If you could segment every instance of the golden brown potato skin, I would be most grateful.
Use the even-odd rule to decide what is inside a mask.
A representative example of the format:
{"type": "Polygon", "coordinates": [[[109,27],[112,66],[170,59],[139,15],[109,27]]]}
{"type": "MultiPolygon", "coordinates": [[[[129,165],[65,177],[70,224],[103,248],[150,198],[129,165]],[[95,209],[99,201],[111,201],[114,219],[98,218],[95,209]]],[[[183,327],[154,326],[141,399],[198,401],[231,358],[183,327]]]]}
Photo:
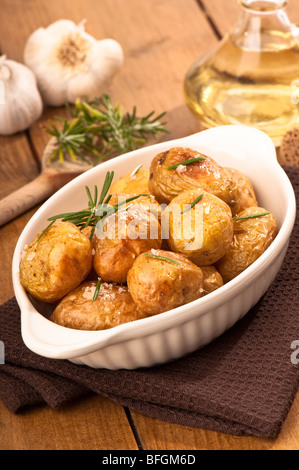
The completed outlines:
{"type": "Polygon", "coordinates": [[[37,244],[39,233],[33,241],[24,251],[20,264],[20,281],[24,288],[36,299],[49,303],[53,303],[59,300],[75,288],[86,278],[90,271],[92,266],[92,246],[90,240],[73,224],[66,222],[62,222],[52,226],[42,237],[37,244]]]}
{"type": "Polygon", "coordinates": [[[201,297],[203,293],[203,277],[202,270],[191,262],[181,255],[161,250],[152,250],[147,252],[147,255],[157,255],[172,259],[181,264],[179,266],[168,261],[153,258],[142,254],[137,258],[128,274],[128,284],[129,290],[134,300],[141,310],[146,312],[150,315],[156,315],[188,303],[201,297]]]}
{"type": "Polygon", "coordinates": [[[194,189],[200,188],[215,195],[230,205],[234,201],[233,188],[233,183],[231,179],[221,166],[220,166],[211,158],[189,148],[174,148],[157,155],[152,161],[150,169],[149,190],[155,197],[160,204],[167,204],[184,191],[194,189]],[[187,165],[177,169],[172,170],[168,170],[168,168],[179,163],[198,157],[206,158],[205,160],[187,165]]]}
{"type": "Polygon", "coordinates": [[[225,168],[225,170],[233,182],[235,187],[234,192],[235,202],[231,206],[233,216],[241,212],[249,207],[254,207],[258,206],[257,199],[252,184],[248,178],[248,177],[238,170],[231,168],[225,168]]]}
{"type": "Polygon", "coordinates": [[[97,281],[91,281],[82,284],[77,288],[66,296],[58,305],[50,318],[51,321],[61,326],[73,329],[95,331],[109,329],[125,323],[137,320],[146,317],[146,316],[138,307],[134,302],[126,286],[119,286],[112,284],[102,283],[97,299],[93,302],[93,298],[96,288],[97,281]]]}
{"type": "Polygon", "coordinates": [[[96,231],[93,241],[94,254],[93,263],[94,268],[100,278],[107,282],[126,283],[128,271],[132,266],[136,258],[142,253],[147,251],[152,248],[158,249],[162,246],[161,229],[160,224],[155,216],[146,211],[141,210],[138,206],[133,206],[126,211],[122,211],[119,218],[118,213],[106,219],[102,234],[96,231]],[[135,231],[136,226],[137,232],[135,231]]]}
{"type": "Polygon", "coordinates": [[[135,194],[149,194],[149,173],[150,175],[149,169],[144,169],[140,168],[134,176],[131,176],[132,172],[126,174],[117,180],[111,185],[110,190],[110,194],[114,193],[135,194]]]}
{"type": "MultiPolygon", "coordinates": [[[[152,195],[143,195],[124,205],[132,205],[136,206],[145,211],[150,212],[157,217],[160,222],[161,219],[162,209],[160,204],[157,201],[152,195]]],[[[109,205],[113,206],[118,204],[124,200],[129,199],[134,196],[137,196],[138,194],[113,193],[112,193],[110,198],[109,205]]]]}
{"type": "Polygon", "coordinates": [[[206,295],[218,289],[223,286],[224,283],[222,277],[215,267],[213,266],[203,266],[205,267],[201,267],[203,274],[203,291],[204,289],[203,295],[206,295]]]}
{"type": "MultiPolygon", "coordinates": [[[[271,214],[263,217],[244,220],[234,222],[234,238],[230,250],[220,261],[216,263],[216,267],[220,273],[225,283],[230,281],[240,274],[260,257],[271,244],[275,238],[278,232],[277,224],[274,216],[271,214]]],[[[238,214],[236,218],[267,212],[264,208],[258,207],[250,207],[238,214]]]]}
{"type": "Polygon", "coordinates": [[[233,221],[230,208],[226,203],[215,196],[200,189],[185,192],[174,198],[162,214],[162,221],[163,233],[165,237],[165,228],[169,225],[169,238],[168,243],[171,250],[182,254],[198,266],[208,266],[213,264],[225,255],[230,248],[233,237],[233,221]],[[184,214],[180,213],[195,201],[203,193],[202,199],[192,208],[184,214]],[[191,233],[187,228],[190,222],[191,219],[191,233]],[[198,240],[195,239],[195,233],[198,240]],[[196,226],[196,219],[198,222],[196,226]]]}

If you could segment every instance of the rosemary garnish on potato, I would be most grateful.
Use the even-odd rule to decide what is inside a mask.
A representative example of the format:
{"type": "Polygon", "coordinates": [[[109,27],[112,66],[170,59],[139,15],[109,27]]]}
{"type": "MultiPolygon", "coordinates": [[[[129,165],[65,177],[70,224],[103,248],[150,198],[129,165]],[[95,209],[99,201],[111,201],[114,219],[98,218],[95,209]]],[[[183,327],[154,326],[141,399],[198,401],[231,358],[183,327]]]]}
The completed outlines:
{"type": "Polygon", "coordinates": [[[183,210],[182,209],[181,214],[183,214],[187,212],[193,208],[203,197],[204,195],[204,193],[203,193],[199,196],[190,204],[183,210]]]}
{"type": "Polygon", "coordinates": [[[267,213],[254,214],[246,216],[240,217],[235,219],[234,221],[238,221],[250,219],[262,217],[272,214],[269,212],[265,212],[267,213]]]}
{"type": "Polygon", "coordinates": [[[93,301],[96,301],[101,287],[101,282],[102,284],[101,278],[98,278],[97,284],[96,287],[93,298],[93,301]]]}
{"type": "Polygon", "coordinates": [[[190,159],[179,163],[174,165],[167,168],[167,170],[172,170],[176,169],[181,166],[181,165],[186,166],[190,164],[195,163],[206,160],[207,159],[202,157],[198,157],[196,158],[190,159]]]}
{"type": "MultiPolygon", "coordinates": [[[[50,223],[38,238],[37,243],[39,242],[42,237],[47,231],[56,221],[61,220],[61,222],[68,222],[72,223],[82,230],[88,227],[93,227],[90,236],[91,241],[98,223],[102,230],[104,219],[115,213],[123,206],[142,196],[149,196],[149,194],[140,194],[126,198],[114,205],[109,205],[110,200],[112,195],[108,195],[114,176],[114,172],[107,172],[100,196],[98,197],[99,192],[97,186],[94,187],[94,196],[92,196],[89,187],[85,186],[88,199],[88,208],[80,211],[63,213],[47,218],[50,223]]],[[[129,205],[126,210],[130,207],[129,205]]]]}
{"type": "Polygon", "coordinates": [[[51,156],[50,160],[58,159],[62,165],[66,154],[76,163],[77,157],[90,164],[88,156],[94,156],[97,163],[107,158],[126,153],[139,148],[148,142],[149,137],[155,138],[161,133],[168,133],[165,127],[166,122],[162,121],[165,113],[154,116],[154,111],[143,117],[137,117],[137,111],[135,106],[132,113],[124,113],[118,105],[113,105],[108,94],[104,94],[101,98],[97,98],[91,103],[86,100],[77,100],[74,109],[69,106],[66,107],[70,115],[69,119],[58,117],[57,118],[62,124],[59,129],[52,121],[49,121],[49,127],[45,129],[49,134],[56,138],[57,143],[56,147],[51,156]]]}
{"type": "Polygon", "coordinates": [[[136,168],[135,169],[131,174],[130,176],[131,178],[135,176],[139,171],[142,167],[143,166],[142,164],[140,165],[136,168]]]}
{"type": "Polygon", "coordinates": [[[170,258],[161,256],[148,253],[146,253],[145,256],[150,257],[156,259],[158,259],[175,264],[181,266],[182,266],[181,263],[178,262],[170,258]]]}

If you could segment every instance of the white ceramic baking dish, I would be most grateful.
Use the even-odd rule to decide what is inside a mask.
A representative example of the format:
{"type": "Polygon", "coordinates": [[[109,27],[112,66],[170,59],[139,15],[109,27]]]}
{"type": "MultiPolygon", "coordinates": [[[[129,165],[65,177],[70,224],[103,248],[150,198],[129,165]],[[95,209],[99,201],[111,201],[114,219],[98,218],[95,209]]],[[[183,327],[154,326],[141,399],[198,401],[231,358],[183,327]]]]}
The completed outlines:
{"type": "Polygon", "coordinates": [[[93,368],[122,369],[132,369],[157,365],[175,359],[192,352],[214,340],[241,319],[258,301],[269,288],[281,266],[284,259],[295,220],[296,204],[292,186],[284,171],[277,162],[275,149],[269,137],[257,130],[241,126],[225,126],[212,129],[180,139],[161,143],[135,151],[102,164],[81,175],[57,192],[39,209],[26,226],[20,237],[15,250],[12,270],[15,295],[21,310],[21,327],[23,340],[29,349],[38,354],[49,358],[66,359],[78,364],[84,364],[93,368]],[[20,283],[19,276],[19,263],[21,253],[25,245],[29,244],[37,233],[46,226],[48,217],[66,211],[78,210],[86,200],[85,185],[92,187],[96,184],[101,186],[107,171],[115,170],[115,179],[143,164],[147,168],[155,155],[174,146],[183,146],[192,148],[210,156],[222,165],[236,168],[243,172],[252,180],[260,205],[273,212],[277,219],[280,229],[277,237],[270,247],[257,261],[238,277],[208,296],[176,309],[159,315],[118,326],[109,330],[95,332],[71,330],[52,323],[35,308],[20,283]]]}

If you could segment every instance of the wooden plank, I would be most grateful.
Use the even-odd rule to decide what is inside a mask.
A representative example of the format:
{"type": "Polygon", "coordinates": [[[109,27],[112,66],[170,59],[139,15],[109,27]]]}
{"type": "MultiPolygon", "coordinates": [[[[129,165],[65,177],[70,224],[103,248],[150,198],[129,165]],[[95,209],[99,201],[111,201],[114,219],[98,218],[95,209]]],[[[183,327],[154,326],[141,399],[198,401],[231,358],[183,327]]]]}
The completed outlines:
{"type": "Polygon", "coordinates": [[[181,426],[175,426],[171,424],[163,422],[157,419],[146,417],[134,411],[132,412],[132,416],[142,438],[142,444],[144,449],[151,450],[233,450],[299,450],[298,434],[299,420],[298,414],[299,400],[299,395],[298,395],[280,435],[275,439],[265,439],[254,437],[244,437],[232,436],[227,434],[208,431],[181,426]]]}
{"type": "Polygon", "coordinates": [[[0,136],[0,199],[29,182],[33,178],[37,176],[39,172],[39,168],[33,156],[26,137],[25,133],[21,133],[8,137],[0,136]]]}
{"type": "MultiPolygon", "coordinates": [[[[0,285],[0,303],[1,305],[8,300],[14,296],[13,286],[12,283],[11,268],[13,255],[17,241],[24,227],[34,213],[34,210],[28,212],[23,216],[12,222],[6,225],[0,229],[0,240],[1,262],[0,285]]],[[[0,185],[4,182],[0,178],[0,185]]]]}
{"type": "MultiPolygon", "coordinates": [[[[215,25],[221,36],[223,36],[231,30],[239,16],[241,9],[238,1],[216,0],[198,0],[204,9],[209,20],[215,25]]],[[[299,13],[298,4],[297,0],[289,0],[287,10],[291,20],[294,24],[299,24],[299,13]]]]}
{"type": "Polygon", "coordinates": [[[129,449],[134,450],[138,449],[123,409],[109,400],[95,395],[91,395],[59,410],[53,410],[42,406],[24,411],[16,416],[10,414],[0,401],[0,450],[125,450],[129,449]]]}
{"type": "MultiPolygon", "coordinates": [[[[0,137],[0,199],[6,196],[31,181],[31,179],[38,175],[39,171],[38,165],[33,157],[25,133],[21,133],[10,137],[0,137]]],[[[32,210],[22,217],[11,223],[6,225],[0,229],[1,272],[0,273],[0,303],[3,303],[13,296],[13,289],[11,275],[11,266],[13,254],[17,240],[24,226],[33,214],[32,210]]]]}

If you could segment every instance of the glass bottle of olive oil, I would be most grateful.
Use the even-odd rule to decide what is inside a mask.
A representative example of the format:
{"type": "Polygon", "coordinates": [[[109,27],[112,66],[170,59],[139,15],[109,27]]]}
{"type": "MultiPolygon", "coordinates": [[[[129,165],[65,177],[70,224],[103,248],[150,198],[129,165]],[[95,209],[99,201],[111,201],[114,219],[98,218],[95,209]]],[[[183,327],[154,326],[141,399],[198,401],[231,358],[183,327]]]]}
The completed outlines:
{"type": "Polygon", "coordinates": [[[196,62],[187,73],[184,86],[187,104],[205,127],[233,124],[242,124],[257,128],[267,133],[273,140],[275,144],[279,145],[282,137],[290,128],[299,123],[299,31],[290,21],[286,11],[286,0],[240,0],[242,12],[234,29],[221,41],[219,45],[196,62]]]}

